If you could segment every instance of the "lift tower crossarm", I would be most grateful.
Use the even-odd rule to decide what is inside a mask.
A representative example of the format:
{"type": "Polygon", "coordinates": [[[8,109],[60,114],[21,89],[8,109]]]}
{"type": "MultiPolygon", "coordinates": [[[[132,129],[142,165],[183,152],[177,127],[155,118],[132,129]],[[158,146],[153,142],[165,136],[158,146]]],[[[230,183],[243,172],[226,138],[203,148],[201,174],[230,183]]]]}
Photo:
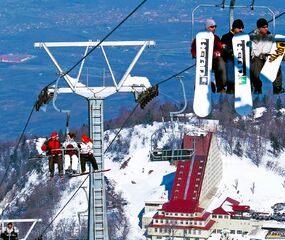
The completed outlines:
{"type": "MultiPolygon", "coordinates": [[[[47,53],[53,62],[60,73],[66,81],[69,87],[67,88],[60,88],[56,90],[59,93],[75,93],[84,97],[88,99],[94,98],[101,99],[105,98],[117,92],[133,92],[135,87],[137,91],[143,91],[145,87],[150,87],[139,84],[135,86],[126,85],[125,82],[131,77],[130,73],[144,50],[148,46],[155,46],[155,41],[149,40],[147,41],[108,41],[100,43],[100,41],[76,42],[42,42],[34,43],[34,47],[44,48],[47,53]],[[97,47],[101,48],[104,57],[107,64],[113,80],[114,86],[92,87],[87,86],[80,81],[81,72],[85,61],[83,60],[76,78],[72,77],[68,74],[66,74],[57,61],[52,53],[51,54],[50,48],[56,48],[59,47],[85,47],[86,49],[84,55],[85,57],[88,53],[89,48],[97,47]],[[108,59],[104,49],[104,47],[118,47],[123,46],[127,47],[136,46],[141,47],[126,71],[119,83],[117,83],[108,59]]],[[[50,92],[54,91],[50,88],[50,92]]]]}
{"type": "Polygon", "coordinates": [[[153,46],[155,45],[155,41],[149,40],[147,41],[109,41],[103,42],[98,46],[100,42],[101,41],[97,41],[77,42],[42,42],[34,43],[34,47],[38,47],[40,48],[44,46],[44,45],[47,47],[87,47],[114,46],[112,47],[119,46],[143,46],[146,42],[148,46],[153,46]]]}

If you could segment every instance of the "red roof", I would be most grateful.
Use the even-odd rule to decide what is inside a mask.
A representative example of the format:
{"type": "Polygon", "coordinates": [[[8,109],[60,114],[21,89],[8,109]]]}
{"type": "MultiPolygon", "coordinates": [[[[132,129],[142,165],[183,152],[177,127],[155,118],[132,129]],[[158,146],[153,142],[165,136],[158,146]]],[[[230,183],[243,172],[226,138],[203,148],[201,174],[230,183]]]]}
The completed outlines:
{"type": "Polygon", "coordinates": [[[214,214],[225,215],[231,215],[221,207],[220,207],[216,209],[214,209],[212,213],[214,214]]]}
{"type": "Polygon", "coordinates": [[[250,206],[246,205],[233,205],[232,208],[233,211],[239,211],[246,212],[250,210],[250,206]]]}
{"type": "Polygon", "coordinates": [[[228,202],[232,204],[233,205],[239,205],[240,202],[236,200],[229,197],[227,197],[221,205],[221,206],[226,202],[228,202]]]}

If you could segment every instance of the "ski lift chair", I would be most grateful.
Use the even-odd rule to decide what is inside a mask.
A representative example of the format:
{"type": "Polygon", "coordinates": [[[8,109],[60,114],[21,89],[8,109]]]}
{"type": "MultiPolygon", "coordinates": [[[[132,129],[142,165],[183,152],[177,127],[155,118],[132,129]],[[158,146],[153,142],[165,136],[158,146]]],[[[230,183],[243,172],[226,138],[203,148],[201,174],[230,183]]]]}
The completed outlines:
{"type": "Polygon", "coordinates": [[[187,104],[185,90],[183,82],[181,78],[179,78],[183,93],[184,101],[184,107],[180,110],[176,112],[170,112],[170,120],[171,118],[170,126],[165,125],[152,134],[151,138],[151,142],[150,161],[167,161],[171,162],[181,160],[186,160],[190,159],[194,153],[194,148],[188,149],[183,148],[182,140],[183,142],[184,131],[182,127],[179,123],[178,115],[185,111],[187,104]],[[161,147],[157,149],[158,141],[161,140],[164,136],[168,136],[168,142],[161,147]],[[174,116],[177,116],[177,122],[174,121],[174,116]]]}

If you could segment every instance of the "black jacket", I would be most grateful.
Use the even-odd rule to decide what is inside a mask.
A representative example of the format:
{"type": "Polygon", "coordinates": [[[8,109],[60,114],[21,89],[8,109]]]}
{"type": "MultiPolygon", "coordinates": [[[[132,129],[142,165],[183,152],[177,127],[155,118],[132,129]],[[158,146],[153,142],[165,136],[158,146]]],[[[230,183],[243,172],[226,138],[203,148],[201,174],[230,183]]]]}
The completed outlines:
{"type": "Polygon", "coordinates": [[[4,240],[18,240],[18,233],[15,232],[13,227],[13,231],[10,233],[8,233],[7,229],[1,234],[1,238],[4,240]]]}
{"type": "Polygon", "coordinates": [[[226,46],[223,50],[223,54],[222,55],[225,61],[227,62],[229,60],[234,61],[233,48],[232,41],[234,34],[231,30],[230,32],[227,32],[229,33],[223,35],[221,39],[221,42],[224,44],[226,44],[226,46]]]}

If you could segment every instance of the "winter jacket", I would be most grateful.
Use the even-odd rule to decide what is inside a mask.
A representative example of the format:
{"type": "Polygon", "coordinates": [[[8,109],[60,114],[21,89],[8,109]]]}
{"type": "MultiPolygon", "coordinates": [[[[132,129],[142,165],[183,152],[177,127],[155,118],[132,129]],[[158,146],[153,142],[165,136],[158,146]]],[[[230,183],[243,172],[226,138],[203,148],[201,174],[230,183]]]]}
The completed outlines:
{"type": "Polygon", "coordinates": [[[234,57],[233,50],[232,40],[234,36],[234,33],[231,31],[229,31],[229,32],[223,35],[221,39],[221,42],[227,46],[223,49],[223,57],[226,62],[229,60],[234,61],[234,57]]]}
{"type": "Polygon", "coordinates": [[[68,140],[67,140],[63,143],[63,147],[65,150],[65,154],[72,156],[73,155],[77,155],[78,153],[77,148],[78,150],[78,146],[76,142],[72,139],[68,140]]]}
{"type": "Polygon", "coordinates": [[[87,142],[82,142],[80,146],[81,148],[81,154],[92,154],[93,152],[93,145],[91,141],[87,142]]]}
{"type": "Polygon", "coordinates": [[[14,228],[6,228],[4,232],[1,234],[1,238],[4,240],[18,240],[18,234],[15,230],[14,228]]]}
{"type": "MultiPolygon", "coordinates": [[[[217,35],[214,34],[214,40],[213,55],[213,59],[216,59],[221,57],[223,48],[222,43],[220,39],[217,35]]],[[[191,49],[191,53],[193,58],[196,58],[196,39],[194,39],[192,43],[191,49]]]]}
{"type": "Polygon", "coordinates": [[[52,156],[56,155],[60,155],[61,153],[61,146],[60,142],[57,139],[51,138],[49,140],[45,142],[43,146],[40,148],[44,151],[47,152],[48,155],[52,155],[52,156]]]}
{"type": "Polygon", "coordinates": [[[252,43],[251,56],[252,58],[257,57],[261,59],[266,59],[267,56],[270,52],[273,42],[274,38],[272,34],[268,31],[267,35],[261,35],[258,29],[256,29],[253,34],[250,35],[250,36],[252,43]]]}

